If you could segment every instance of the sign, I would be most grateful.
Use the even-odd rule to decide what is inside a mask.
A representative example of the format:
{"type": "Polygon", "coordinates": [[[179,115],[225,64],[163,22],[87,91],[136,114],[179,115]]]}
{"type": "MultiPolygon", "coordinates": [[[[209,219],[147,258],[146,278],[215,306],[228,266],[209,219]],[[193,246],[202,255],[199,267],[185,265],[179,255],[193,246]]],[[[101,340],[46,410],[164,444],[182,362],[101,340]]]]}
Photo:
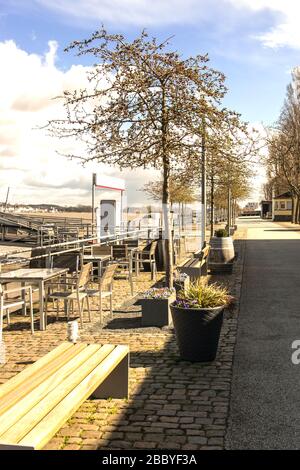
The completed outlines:
{"type": "Polygon", "coordinates": [[[97,189],[103,189],[121,191],[125,191],[125,180],[120,178],[113,177],[104,175],[98,175],[95,179],[95,185],[97,189]]]}

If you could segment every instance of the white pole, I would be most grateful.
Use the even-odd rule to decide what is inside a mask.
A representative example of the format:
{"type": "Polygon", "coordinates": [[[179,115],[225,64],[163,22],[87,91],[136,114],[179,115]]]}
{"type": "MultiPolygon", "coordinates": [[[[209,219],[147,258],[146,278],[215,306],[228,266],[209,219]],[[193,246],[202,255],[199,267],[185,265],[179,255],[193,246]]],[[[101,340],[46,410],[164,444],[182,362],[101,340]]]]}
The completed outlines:
{"type": "Polygon", "coordinates": [[[201,243],[200,249],[202,249],[206,242],[206,150],[205,127],[205,122],[203,118],[202,127],[202,136],[201,169],[201,236],[200,245],[201,243]]]}

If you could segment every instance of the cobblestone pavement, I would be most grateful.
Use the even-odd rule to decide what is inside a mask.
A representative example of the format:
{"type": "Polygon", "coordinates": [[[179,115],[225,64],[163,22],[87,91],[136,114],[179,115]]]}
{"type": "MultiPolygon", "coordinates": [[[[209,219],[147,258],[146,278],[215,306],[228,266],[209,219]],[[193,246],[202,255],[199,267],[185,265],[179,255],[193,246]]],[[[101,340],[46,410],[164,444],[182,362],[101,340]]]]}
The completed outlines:
{"type": "MultiPolygon", "coordinates": [[[[212,281],[222,281],[228,285],[237,302],[233,312],[226,311],[217,358],[213,363],[202,364],[179,361],[173,328],[141,328],[139,307],[123,302],[130,299],[129,286],[127,280],[116,281],[114,292],[114,317],[111,321],[107,316],[105,324],[101,327],[96,317],[92,323],[86,323],[81,333],[81,341],[103,343],[128,344],[130,348],[130,400],[87,400],[44,449],[82,450],[95,449],[171,449],[186,450],[209,449],[223,449],[228,413],[231,384],[233,355],[237,329],[238,303],[243,263],[243,240],[236,240],[236,247],[238,255],[233,274],[222,277],[214,277],[212,281]]],[[[20,371],[28,364],[42,356],[66,339],[66,322],[64,317],[56,321],[50,310],[50,320],[47,330],[30,335],[28,318],[14,314],[12,326],[4,329],[4,339],[6,346],[7,363],[0,368],[0,383],[5,381],[20,371]]],[[[139,282],[135,284],[136,291],[143,291],[152,284],[147,273],[143,273],[139,282]]],[[[239,239],[244,238],[244,233],[240,232],[239,239]]]]}

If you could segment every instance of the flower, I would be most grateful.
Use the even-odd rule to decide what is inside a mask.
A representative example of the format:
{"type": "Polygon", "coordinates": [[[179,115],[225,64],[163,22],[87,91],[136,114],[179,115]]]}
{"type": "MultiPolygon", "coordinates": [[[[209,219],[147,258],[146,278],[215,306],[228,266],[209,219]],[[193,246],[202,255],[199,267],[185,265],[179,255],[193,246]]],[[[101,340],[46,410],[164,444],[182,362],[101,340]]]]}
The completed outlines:
{"type": "Polygon", "coordinates": [[[143,293],[142,294],[142,298],[147,299],[167,299],[172,296],[175,292],[175,289],[173,288],[152,288],[147,291],[143,293]]]}

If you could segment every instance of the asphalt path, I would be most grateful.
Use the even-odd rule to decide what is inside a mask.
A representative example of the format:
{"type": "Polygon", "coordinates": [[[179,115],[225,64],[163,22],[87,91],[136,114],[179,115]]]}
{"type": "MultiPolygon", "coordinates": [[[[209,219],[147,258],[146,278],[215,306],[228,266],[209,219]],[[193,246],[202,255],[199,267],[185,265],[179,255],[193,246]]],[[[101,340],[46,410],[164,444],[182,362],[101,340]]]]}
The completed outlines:
{"type": "Polygon", "coordinates": [[[247,228],[247,234],[238,331],[234,359],[232,388],[226,444],[226,449],[300,449],[300,365],[293,364],[291,359],[293,351],[292,344],[295,340],[300,340],[300,229],[287,224],[285,226],[258,219],[238,221],[247,228]]]}

